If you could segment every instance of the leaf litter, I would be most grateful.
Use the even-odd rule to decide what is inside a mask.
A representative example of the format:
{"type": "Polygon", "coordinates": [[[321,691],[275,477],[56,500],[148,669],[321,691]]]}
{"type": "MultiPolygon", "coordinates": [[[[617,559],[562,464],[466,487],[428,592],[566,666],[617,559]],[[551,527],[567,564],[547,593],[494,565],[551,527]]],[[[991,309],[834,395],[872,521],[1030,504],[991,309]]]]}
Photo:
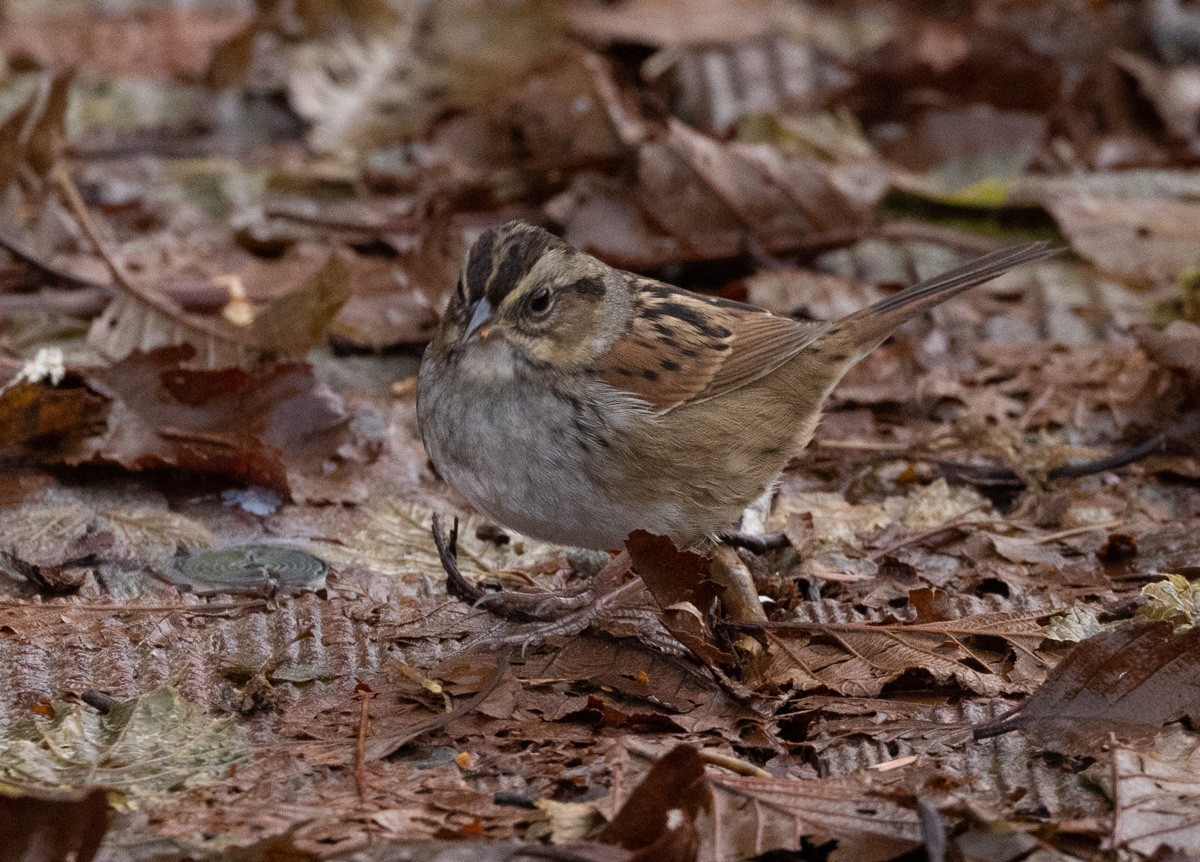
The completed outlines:
{"type": "MultiPolygon", "coordinates": [[[[256,3],[254,11],[144,13],[22,6],[0,43],[15,77],[0,90],[0,203],[7,220],[0,258],[0,450],[8,479],[0,521],[0,661],[11,677],[0,697],[0,808],[61,812],[61,850],[85,858],[102,839],[106,858],[487,858],[510,843],[558,859],[743,859],[778,852],[885,860],[924,850],[933,858],[1147,858],[1195,850],[1195,581],[1200,577],[1195,267],[1194,44],[1148,12],[1145,39],[1126,38],[1112,8],[1063,4],[923,13],[885,1],[849,10],[776,3],[472,3],[256,3]],[[543,223],[609,262],[802,319],[837,316],[1019,236],[1058,235],[1078,256],[1013,274],[907,326],[847,377],[811,447],[722,549],[682,550],[642,534],[617,559],[537,543],[473,514],[427,466],[416,429],[412,377],[472,237],[509,217],[543,223]],[[147,50],[98,56],[58,31],[134,40],[147,50]],[[458,518],[457,542],[430,532],[458,518]]],[[[46,820],[24,814],[6,849],[47,838],[46,820]]]]}

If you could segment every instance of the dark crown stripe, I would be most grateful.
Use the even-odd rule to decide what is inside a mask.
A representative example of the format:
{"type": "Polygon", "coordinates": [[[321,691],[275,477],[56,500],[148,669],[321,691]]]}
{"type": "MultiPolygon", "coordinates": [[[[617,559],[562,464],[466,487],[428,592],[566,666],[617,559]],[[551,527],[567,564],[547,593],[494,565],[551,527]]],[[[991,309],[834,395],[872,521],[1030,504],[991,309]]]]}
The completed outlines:
{"type": "Polygon", "coordinates": [[[497,229],[489,229],[480,235],[469,251],[466,269],[466,286],[470,301],[475,301],[482,297],[492,272],[493,264],[493,254],[497,236],[497,229]]]}
{"type": "Polygon", "coordinates": [[[493,241],[492,264],[484,289],[489,300],[495,307],[515,289],[548,249],[563,245],[562,241],[542,229],[519,223],[512,223],[495,229],[498,241],[493,241]]]}

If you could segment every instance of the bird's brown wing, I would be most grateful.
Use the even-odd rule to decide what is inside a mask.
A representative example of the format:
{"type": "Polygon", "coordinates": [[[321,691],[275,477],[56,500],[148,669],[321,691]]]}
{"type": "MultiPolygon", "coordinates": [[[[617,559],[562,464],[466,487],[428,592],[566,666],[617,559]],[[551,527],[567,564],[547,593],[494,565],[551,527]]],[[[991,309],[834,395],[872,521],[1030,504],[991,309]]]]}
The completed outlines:
{"type": "Polygon", "coordinates": [[[703,296],[651,280],[630,276],[635,286],[635,307],[630,330],[618,341],[595,369],[599,377],[614,387],[630,393],[662,411],[711,398],[744,386],[774,371],[814,341],[829,325],[822,322],[799,322],[738,303],[703,296]]]}

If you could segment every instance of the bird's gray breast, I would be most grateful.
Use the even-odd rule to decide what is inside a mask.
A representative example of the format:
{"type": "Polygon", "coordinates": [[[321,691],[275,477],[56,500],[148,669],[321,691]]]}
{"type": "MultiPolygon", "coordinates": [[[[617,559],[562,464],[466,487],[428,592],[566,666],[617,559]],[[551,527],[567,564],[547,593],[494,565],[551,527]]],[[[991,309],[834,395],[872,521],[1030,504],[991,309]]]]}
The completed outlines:
{"type": "Polygon", "coordinates": [[[427,452],[441,475],[477,508],[500,523],[525,534],[565,544],[593,547],[608,547],[610,531],[624,528],[621,509],[598,477],[614,475],[619,466],[612,459],[617,440],[612,422],[596,399],[573,389],[568,381],[557,378],[553,370],[513,363],[509,373],[497,373],[497,366],[451,359],[423,363],[420,379],[418,413],[427,452]]]}

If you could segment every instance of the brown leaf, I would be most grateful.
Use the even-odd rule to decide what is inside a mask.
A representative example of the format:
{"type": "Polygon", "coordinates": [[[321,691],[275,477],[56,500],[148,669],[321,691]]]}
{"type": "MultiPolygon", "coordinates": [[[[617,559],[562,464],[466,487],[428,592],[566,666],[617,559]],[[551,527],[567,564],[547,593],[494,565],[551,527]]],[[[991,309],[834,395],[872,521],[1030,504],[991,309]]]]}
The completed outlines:
{"type": "Polygon", "coordinates": [[[1065,558],[1052,547],[1044,543],[1039,543],[1034,539],[1012,536],[1001,536],[989,533],[988,537],[999,555],[1005,559],[1017,563],[1031,563],[1059,567],[1065,565],[1065,558]]]}
{"type": "Polygon", "coordinates": [[[758,721],[760,704],[737,701],[716,684],[712,677],[690,660],[667,655],[629,640],[616,641],[582,635],[567,639],[550,654],[529,657],[516,667],[520,677],[533,680],[566,679],[614,689],[626,697],[639,701],[653,700],[668,716],[672,722],[690,732],[728,729],[740,721],[758,721]]]}
{"type": "Polygon", "coordinates": [[[352,294],[350,271],[345,261],[337,255],[330,255],[324,265],[310,276],[300,287],[286,294],[256,315],[251,325],[254,343],[259,350],[273,356],[301,356],[312,348],[324,343],[328,326],[352,294]]]}
{"type": "Polygon", "coordinates": [[[782,11],[768,0],[625,0],[616,4],[600,4],[589,2],[571,3],[569,19],[572,29],[589,38],[603,43],[614,42],[656,46],[722,42],[756,37],[768,31],[782,11]]]}
{"type": "Polygon", "coordinates": [[[1051,196],[1045,203],[1076,252],[1104,270],[1122,276],[1160,280],[1171,280],[1195,265],[1200,244],[1200,204],[1159,198],[1128,198],[1081,192],[1051,196]]]}
{"type": "Polygon", "coordinates": [[[1171,135],[1183,141],[1195,139],[1200,132],[1200,68],[1193,64],[1183,64],[1170,68],[1161,66],[1145,58],[1127,51],[1115,51],[1114,60],[1135,79],[1146,98],[1150,100],[1163,123],[1171,135]]]}
{"type": "Polygon", "coordinates": [[[92,461],[116,463],[134,471],[165,468],[220,474],[287,494],[294,476],[321,472],[325,463],[336,457],[340,447],[350,441],[349,418],[339,398],[315,381],[311,367],[296,362],[253,371],[230,369],[219,371],[188,370],[178,366],[194,353],[187,345],[134,354],[113,366],[87,374],[90,386],[113,401],[109,426],[103,435],[90,439],[63,457],[70,464],[92,461]]]}
{"type": "Polygon", "coordinates": [[[70,446],[72,440],[77,440],[102,428],[108,412],[108,404],[103,398],[78,385],[51,386],[21,380],[0,390],[0,447],[35,445],[41,447],[70,446]]]}
{"type": "Polygon", "coordinates": [[[90,862],[97,854],[109,825],[107,793],[101,788],[67,791],[22,790],[5,785],[0,787],[0,862],[32,862],[38,860],[53,862],[70,858],[78,862],[90,862]]]}
{"type": "Polygon", "coordinates": [[[653,133],[638,151],[635,183],[630,188],[586,176],[578,177],[565,194],[547,204],[548,211],[564,224],[567,241],[617,266],[632,268],[662,265],[669,261],[714,259],[741,255],[753,243],[770,252],[792,251],[811,243],[854,234],[866,224],[874,200],[852,200],[837,183],[836,170],[812,156],[787,156],[768,144],[721,143],[674,120],[653,133]]]}
{"type": "Polygon", "coordinates": [[[1114,805],[1112,838],[1114,849],[1146,857],[1157,856],[1164,848],[1184,852],[1194,850],[1200,843],[1200,822],[1196,817],[1200,804],[1200,739],[1194,734],[1176,732],[1159,738],[1151,749],[1118,746],[1113,749],[1112,782],[1111,793],[1114,805]]]}
{"type": "Polygon", "coordinates": [[[54,3],[32,5],[13,10],[0,31],[0,52],[9,57],[21,57],[43,69],[82,68],[88,80],[151,80],[163,87],[182,80],[194,80],[203,73],[213,48],[245,24],[244,8],[227,4],[212,6],[151,6],[137,10],[119,9],[102,15],[86,7],[54,3]]]}
{"type": "Polygon", "coordinates": [[[1030,682],[1011,672],[1011,657],[1031,654],[1042,638],[1041,613],[1010,612],[974,615],[953,620],[912,624],[829,624],[811,625],[777,624],[765,630],[770,645],[761,665],[747,678],[752,686],[790,685],[799,690],[826,688],[848,696],[877,696],[885,685],[911,670],[925,670],[941,684],[952,680],[968,690],[989,695],[1030,690],[1030,682]]]}
{"type": "Polygon", "coordinates": [[[1147,327],[1139,329],[1136,333],[1141,344],[1153,360],[1171,368],[1177,368],[1184,371],[1196,380],[1200,380],[1200,325],[1184,320],[1174,320],[1162,330],[1147,327]]]}
{"type": "Polygon", "coordinates": [[[65,136],[65,120],[72,74],[59,74],[42,83],[27,100],[0,123],[0,190],[4,190],[14,181],[26,179],[44,178],[55,164],[65,136]]]}
{"type": "MultiPolygon", "coordinates": [[[[390,144],[420,133],[440,112],[476,106],[503,84],[515,79],[533,65],[556,55],[562,48],[560,10],[556,4],[533,0],[516,3],[496,3],[489,0],[441,0],[418,6],[391,6],[390,15],[347,17],[315,38],[291,44],[288,53],[288,88],[293,108],[311,124],[310,145],[323,151],[390,144]]],[[[282,21],[276,29],[286,35],[290,25],[282,21]]]]}
{"type": "Polygon", "coordinates": [[[705,767],[697,750],[690,745],[679,745],[655,762],[646,776],[634,789],[602,834],[603,839],[630,849],[644,851],[636,858],[666,862],[695,862],[699,848],[699,838],[694,825],[697,815],[712,808],[712,795],[704,780],[705,767]]]}
{"type": "MultiPolygon", "coordinates": [[[[742,777],[702,765],[701,758],[691,747],[677,747],[645,767],[643,759],[654,754],[629,746],[624,767],[618,761],[611,799],[600,801],[602,809],[618,802],[622,805],[612,822],[619,835],[635,835],[646,841],[653,837],[653,827],[662,821],[686,823],[695,817],[695,830],[700,842],[698,859],[748,859],[773,850],[796,850],[806,838],[815,844],[838,841],[833,859],[882,862],[914,849],[923,839],[915,802],[898,802],[895,794],[865,774],[829,779],[806,780],[742,777]]],[[[637,857],[655,859],[652,854],[637,857]]]]}
{"type": "Polygon", "coordinates": [[[632,561],[634,570],[643,581],[659,606],[663,626],[705,664],[729,663],[733,657],[716,646],[712,637],[710,612],[720,588],[706,578],[710,562],[702,555],[688,550],[679,550],[668,537],[654,535],[643,530],[636,530],[625,542],[632,561]]]}
{"type": "Polygon", "coordinates": [[[1172,622],[1160,621],[1130,625],[1097,634],[1078,644],[1049,675],[1045,683],[1008,717],[976,729],[978,739],[1019,729],[1060,751],[1087,753],[1113,733],[1124,739],[1150,737],[1169,721],[1200,715],[1200,627],[1174,636],[1172,622]]]}
{"type": "Polygon", "coordinates": [[[119,291],[89,329],[88,342],[108,359],[121,360],[135,351],[147,351],[170,345],[190,345],[195,349],[185,363],[207,369],[233,368],[252,365],[265,357],[298,356],[324,341],[328,326],[352,292],[347,264],[334,255],[301,285],[263,310],[248,327],[236,326],[223,319],[203,317],[186,312],[167,296],[124,278],[118,280],[119,291]]]}
{"type": "Polygon", "coordinates": [[[907,806],[870,786],[870,779],[861,772],[852,776],[804,781],[719,775],[709,777],[715,803],[711,823],[702,817],[699,824],[704,840],[701,859],[743,859],[775,849],[796,849],[805,838],[817,846],[834,839],[838,846],[830,858],[839,862],[882,862],[904,855],[922,844],[923,833],[914,802],[907,806]]]}

